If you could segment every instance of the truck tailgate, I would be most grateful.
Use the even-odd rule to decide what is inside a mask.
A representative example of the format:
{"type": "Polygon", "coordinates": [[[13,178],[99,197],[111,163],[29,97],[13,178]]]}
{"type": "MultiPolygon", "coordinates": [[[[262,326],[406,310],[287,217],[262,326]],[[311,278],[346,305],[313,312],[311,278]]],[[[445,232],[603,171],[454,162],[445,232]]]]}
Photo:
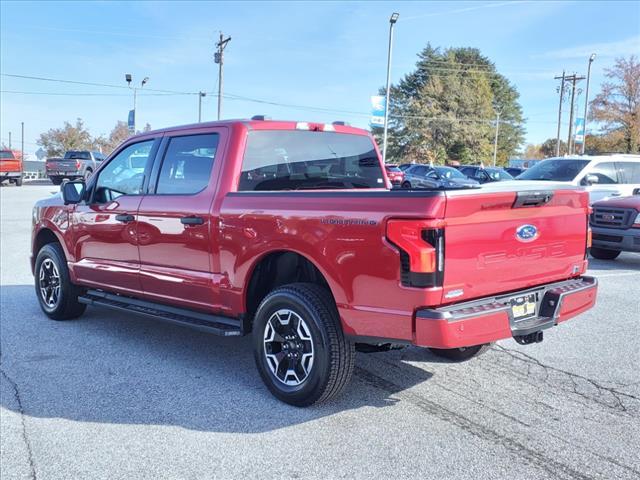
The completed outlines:
{"type": "Polygon", "coordinates": [[[585,257],[588,223],[588,194],[583,191],[552,188],[545,184],[544,189],[519,186],[519,182],[500,182],[504,185],[463,192],[447,192],[443,292],[443,303],[454,302],[507,292],[577,276],[583,272],[586,266],[585,257]]]}

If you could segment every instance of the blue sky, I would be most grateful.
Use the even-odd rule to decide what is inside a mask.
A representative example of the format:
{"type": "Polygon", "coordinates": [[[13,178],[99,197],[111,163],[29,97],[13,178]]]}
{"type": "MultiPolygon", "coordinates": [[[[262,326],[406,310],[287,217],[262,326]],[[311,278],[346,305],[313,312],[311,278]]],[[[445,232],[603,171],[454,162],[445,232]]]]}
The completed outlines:
{"type": "MultiPolygon", "coordinates": [[[[151,79],[138,98],[138,126],[148,122],[155,128],[198,121],[198,95],[160,95],[152,90],[192,93],[217,90],[217,66],[213,60],[214,44],[220,30],[233,37],[225,53],[225,93],[276,103],[329,109],[337,112],[280,106],[237,99],[224,99],[223,116],[230,119],[263,113],[275,118],[317,121],[345,120],[356,126],[368,126],[369,98],[385,83],[388,18],[393,11],[401,13],[396,29],[392,77],[394,82],[413,69],[417,53],[429,42],[435,46],[478,47],[517,88],[527,121],[527,142],[540,142],[555,135],[558,99],[554,77],[563,71],[585,73],[589,54],[599,54],[592,68],[592,95],[604,79],[604,69],[612,65],[615,57],[640,53],[640,2],[545,2],[496,0],[472,2],[191,2],[1,2],[1,73],[125,86],[124,73],[132,73],[136,83],[146,76],[151,79]]],[[[6,143],[11,130],[14,149],[19,143],[21,121],[25,121],[25,151],[34,152],[39,133],[81,117],[93,134],[107,134],[118,120],[125,120],[133,100],[129,90],[23,79],[0,76],[2,92],[36,92],[48,94],[1,93],[0,138],[6,143]]],[[[216,100],[211,95],[203,101],[203,120],[215,120],[216,100]]]]}

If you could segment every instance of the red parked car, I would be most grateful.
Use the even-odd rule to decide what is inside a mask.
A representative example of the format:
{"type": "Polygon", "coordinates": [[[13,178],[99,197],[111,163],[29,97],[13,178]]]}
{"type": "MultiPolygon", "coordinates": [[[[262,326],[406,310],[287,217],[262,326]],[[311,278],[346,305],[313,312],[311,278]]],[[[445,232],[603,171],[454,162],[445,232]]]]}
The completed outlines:
{"type": "Polygon", "coordinates": [[[595,258],[609,260],[617,258],[622,251],[635,252],[640,252],[640,194],[626,197],[615,197],[596,202],[592,205],[593,211],[590,220],[593,232],[593,244],[590,250],[591,255],[595,258]]]}
{"type": "Polygon", "coordinates": [[[5,150],[0,150],[0,183],[8,180],[18,186],[22,186],[23,180],[23,164],[21,152],[7,149],[5,150]]]}
{"type": "Polygon", "coordinates": [[[542,332],[593,307],[596,298],[597,280],[587,276],[588,196],[586,192],[537,184],[495,184],[482,189],[389,190],[377,146],[369,132],[340,124],[272,121],[253,119],[197,124],[145,133],[126,140],[87,181],[65,182],[59,195],[37,202],[33,213],[32,260],[37,298],[43,311],[54,320],[78,318],[89,304],[136,313],[225,336],[251,335],[257,368],[270,391],[279,399],[300,407],[327,400],[340,393],[353,373],[355,346],[384,350],[391,344],[410,344],[429,348],[436,354],[452,360],[469,359],[497,340],[512,338],[523,344],[542,341],[542,332]]]}
{"type": "Polygon", "coordinates": [[[401,186],[404,179],[404,174],[402,170],[395,165],[386,164],[385,169],[387,176],[393,187],[394,186],[401,186]]]}

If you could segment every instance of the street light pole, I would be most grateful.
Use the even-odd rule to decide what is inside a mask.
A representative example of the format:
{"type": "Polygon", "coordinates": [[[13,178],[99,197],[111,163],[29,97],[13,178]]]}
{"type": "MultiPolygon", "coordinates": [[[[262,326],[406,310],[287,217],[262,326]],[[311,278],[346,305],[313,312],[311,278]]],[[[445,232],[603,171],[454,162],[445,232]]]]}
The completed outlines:
{"type": "Polygon", "coordinates": [[[24,122],[21,122],[21,159],[24,163],[24,122]]]}
{"type": "MultiPolygon", "coordinates": [[[[137,87],[133,86],[133,91],[133,134],[135,134],[136,128],[136,118],[137,114],[136,110],[137,96],[137,87]]],[[[130,89],[131,88],[132,76],[131,74],[125,74],[125,79],[130,89]]],[[[149,77],[144,77],[140,85],[141,90],[149,80],[149,77]]]]}
{"type": "Polygon", "coordinates": [[[389,31],[388,51],[387,68],[386,86],[385,107],[384,124],[383,143],[383,163],[386,163],[386,158],[388,138],[388,121],[390,106],[390,87],[391,65],[393,41],[393,32],[394,26],[398,19],[399,15],[398,13],[394,12],[389,19],[390,26],[389,31]]]}
{"type": "Polygon", "coordinates": [[[560,136],[561,131],[562,109],[562,104],[564,95],[565,75],[565,71],[563,71],[562,77],[555,77],[555,79],[561,79],[560,94],[558,114],[557,136],[556,143],[556,156],[560,156],[560,141],[561,143],[560,136]]]}
{"type": "Polygon", "coordinates": [[[198,106],[198,123],[201,123],[202,102],[202,98],[206,96],[206,93],[201,91],[200,91],[198,95],[199,99],[198,106]]]}
{"type": "Polygon", "coordinates": [[[499,110],[497,111],[496,122],[496,127],[494,141],[493,167],[496,167],[497,151],[498,138],[500,119],[501,111],[499,110]]]}
{"type": "Polygon", "coordinates": [[[583,121],[583,139],[581,149],[581,154],[584,155],[586,146],[586,136],[587,118],[588,108],[589,92],[590,76],[591,68],[592,64],[596,57],[596,53],[592,53],[589,58],[587,78],[585,97],[585,101],[583,121]]]}

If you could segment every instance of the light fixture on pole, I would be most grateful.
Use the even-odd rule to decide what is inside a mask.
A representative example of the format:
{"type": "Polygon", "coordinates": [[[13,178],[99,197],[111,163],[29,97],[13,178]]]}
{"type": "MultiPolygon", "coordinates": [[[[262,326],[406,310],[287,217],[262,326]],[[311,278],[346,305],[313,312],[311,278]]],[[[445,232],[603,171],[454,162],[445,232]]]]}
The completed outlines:
{"type": "Polygon", "coordinates": [[[581,154],[584,155],[586,146],[586,138],[587,116],[588,110],[589,92],[590,76],[591,68],[592,64],[596,57],[596,53],[592,53],[589,59],[588,68],[586,89],[585,96],[585,101],[583,121],[583,136],[581,150],[581,154]]]}
{"type": "Polygon", "coordinates": [[[388,53],[386,87],[384,123],[383,144],[383,163],[386,162],[386,158],[388,133],[388,121],[390,106],[390,87],[391,65],[393,41],[393,32],[394,26],[399,17],[399,13],[395,12],[391,15],[389,21],[390,25],[389,32],[388,53]]]}
{"type": "MultiPolygon", "coordinates": [[[[130,133],[134,134],[136,125],[136,113],[137,91],[137,87],[134,86],[133,89],[134,96],[133,101],[133,110],[130,112],[128,124],[130,133]]],[[[127,83],[129,88],[131,88],[132,76],[131,74],[125,74],[125,79],[127,83]]],[[[141,90],[149,80],[149,77],[144,77],[140,85],[141,90]]]]}

